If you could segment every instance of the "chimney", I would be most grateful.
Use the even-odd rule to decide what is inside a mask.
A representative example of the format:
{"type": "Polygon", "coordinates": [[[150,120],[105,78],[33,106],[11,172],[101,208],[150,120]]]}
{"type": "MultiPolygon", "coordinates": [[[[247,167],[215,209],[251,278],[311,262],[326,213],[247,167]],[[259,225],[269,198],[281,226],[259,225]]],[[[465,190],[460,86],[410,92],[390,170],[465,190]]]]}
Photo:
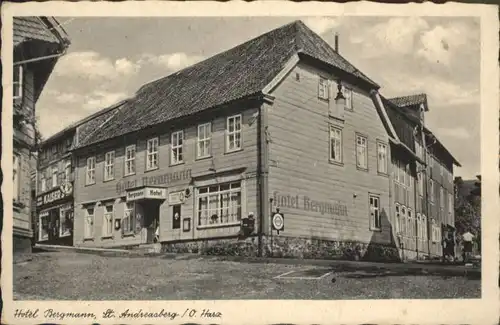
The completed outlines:
{"type": "Polygon", "coordinates": [[[339,36],[338,33],[335,33],[335,41],[334,48],[337,53],[338,53],[339,40],[339,36]]]}

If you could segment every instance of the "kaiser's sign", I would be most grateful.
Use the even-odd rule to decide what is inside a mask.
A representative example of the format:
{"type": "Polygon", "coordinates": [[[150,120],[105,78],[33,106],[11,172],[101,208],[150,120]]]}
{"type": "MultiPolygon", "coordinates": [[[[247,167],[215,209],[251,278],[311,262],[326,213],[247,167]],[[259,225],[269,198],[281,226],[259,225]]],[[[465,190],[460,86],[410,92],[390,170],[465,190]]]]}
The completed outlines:
{"type": "Polygon", "coordinates": [[[42,195],[37,198],[37,206],[40,206],[58,201],[67,197],[71,195],[73,190],[72,185],[71,183],[65,183],[59,187],[54,190],[42,195]]]}

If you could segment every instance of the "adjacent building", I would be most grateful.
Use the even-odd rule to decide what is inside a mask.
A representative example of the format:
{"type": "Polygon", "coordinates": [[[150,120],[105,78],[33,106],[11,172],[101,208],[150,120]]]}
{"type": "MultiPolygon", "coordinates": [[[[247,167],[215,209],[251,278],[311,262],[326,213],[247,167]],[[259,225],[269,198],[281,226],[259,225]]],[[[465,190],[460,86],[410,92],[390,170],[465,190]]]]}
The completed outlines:
{"type": "Polygon", "coordinates": [[[86,128],[74,149],[74,246],[125,247],[156,243],[165,251],[187,251],[211,254],[225,254],[330,258],[339,257],[391,260],[440,256],[441,232],[445,224],[453,225],[453,213],[447,195],[453,196],[453,165],[459,164],[424,124],[424,114],[428,107],[425,94],[386,100],[379,92],[380,86],[339,55],[338,40],[333,48],[300,21],[295,21],[173,74],[145,85],[131,98],[118,105],[114,113],[100,125],[86,128]],[[284,227],[277,232],[270,219],[276,212],[284,218],[284,227]]]}
{"type": "Polygon", "coordinates": [[[64,55],[69,44],[68,37],[55,19],[48,17],[13,17],[13,123],[13,208],[13,246],[14,252],[31,250],[33,233],[32,224],[32,174],[38,137],[35,127],[35,109],[36,103],[52,71],[60,56],[64,55]]]}
{"type": "Polygon", "coordinates": [[[72,151],[73,147],[78,145],[80,132],[87,132],[87,127],[97,127],[105,121],[116,109],[117,105],[113,105],[69,126],[53,135],[40,144],[37,170],[36,193],[36,216],[35,221],[36,243],[73,246],[74,200],[73,189],[74,183],[74,171],[75,167],[72,151]]]}

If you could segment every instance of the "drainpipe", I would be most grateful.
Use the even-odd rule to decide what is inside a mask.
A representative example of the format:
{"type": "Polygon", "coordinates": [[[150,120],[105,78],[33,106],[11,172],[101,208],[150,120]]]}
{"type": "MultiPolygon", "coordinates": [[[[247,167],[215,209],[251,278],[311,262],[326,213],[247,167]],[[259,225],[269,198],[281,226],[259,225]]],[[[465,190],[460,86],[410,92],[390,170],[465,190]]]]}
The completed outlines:
{"type": "Polygon", "coordinates": [[[268,174],[269,170],[268,147],[268,141],[267,137],[268,125],[267,109],[263,106],[269,103],[272,103],[273,98],[267,94],[264,94],[264,101],[259,107],[258,130],[258,160],[257,175],[259,195],[259,216],[258,239],[258,256],[263,257],[263,246],[264,224],[268,212],[266,208],[268,200],[268,174]]]}
{"type": "Polygon", "coordinates": [[[16,66],[25,64],[30,63],[36,62],[49,59],[56,58],[60,57],[66,54],[67,50],[67,48],[63,48],[65,49],[61,52],[56,54],[40,57],[35,58],[21,61],[16,62],[15,61],[13,65],[16,66]]]}

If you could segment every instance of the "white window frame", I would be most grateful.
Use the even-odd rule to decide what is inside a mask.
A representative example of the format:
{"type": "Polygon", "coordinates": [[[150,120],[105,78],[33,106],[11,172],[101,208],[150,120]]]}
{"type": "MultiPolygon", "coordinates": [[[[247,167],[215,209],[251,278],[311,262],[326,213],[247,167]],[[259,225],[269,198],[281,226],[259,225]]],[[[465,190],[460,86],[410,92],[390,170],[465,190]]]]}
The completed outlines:
{"type": "Polygon", "coordinates": [[[92,239],[94,236],[94,229],[95,211],[95,207],[87,207],[85,208],[84,229],[84,239],[92,239]],[[92,214],[89,214],[89,210],[92,210],[92,214]]]}
{"type": "Polygon", "coordinates": [[[19,154],[15,153],[13,155],[13,201],[15,202],[19,202],[20,198],[20,182],[21,176],[20,178],[21,168],[21,157],[19,154]]]}
{"type": "Polygon", "coordinates": [[[402,221],[401,230],[401,234],[406,237],[407,235],[407,207],[403,205],[401,207],[401,216],[400,220],[402,221]]]}
{"type": "Polygon", "coordinates": [[[412,209],[408,208],[407,211],[407,222],[409,231],[408,232],[408,236],[412,238],[416,237],[415,236],[415,222],[413,213],[412,209]]]}
{"type": "Polygon", "coordinates": [[[400,205],[396,203],[395,206],[395,216],[396,230],[396,234],[402,234],[401,227],[401,207],[400,205]]]}
{"type": "Polygon", "coordinates": [[[380,231],[382,227],[382,222],[380,212],[380,196],[378,195],[373,194],[369,194],[369,203],[370,223],[370,227],[372,231],[380,231]],[[376,204],[374,203],[377,202],[376,204]]]}
{"type": "Polygon", "coordinates": [[[325,78],[320,76],[318,80],[318,98],[322,99],[323,100],[329,100],[330,96],[330,83],[328,78],[325,78]]]}
{"type": "Polygon", "coordinates": [[[130,145],[125,148],[124,171],[124,176],[134,175],[136,172],[136,145],[134,144],[130,145]]]}
{"type": "Polygon", "coordinates": [[[154,170],[158,168],[158,160],[159,156],[158,151],[159,143],[159,139],[160,138],[156,137],[147,140],[146,161],[146,171],[154,170]]]}
{"type": "Polygon", "coordinates": [[[377,172],[381,174],[387,175],[388,173],[388,146],[385,142],[377,141],[377,172]],[[381,155],[383,156],[383,160],[381,164],[381,161],[381,155]]]}
{"type": "Polygon", "coordinates": [[[454,204],[453,199],[453,195],[450,193],[448,193],[448,211],[449,221],[452,222],[453,218],[454,204]]]}
{"type": "Polygon", "coordinates": [[[125,234],[129,234],[134,232],[136,227],[136,206],[135,202],[127,202],[125,203],[124,216],[122,221],[122,225],[123,233],[125,234]],[[123,220],[127,220],[128,226],[129,227],[125,228],[125,222],[123,220]]]}
{"type": "Polygon", "coordinates": [[[66,183],[71,181],[71,161],[67,161],[65,164],[64,175],[64,182],[66,183]]]}
{"type": "Polygon", "coordinates": [[[58,170],[57,166],[53,166],[51,169],[51,180],[52,188],[57,187],[58,185],[58,170]]]}
{"type": "Polygon", "coordinates": [[[91,185],[96,183],[96,176],[95,172],[96,166],[96,157],[94,156],[87,158],[86,171],[86,185],[91,185]]]}
{"type": "Polygon", "coordinates": [[[418,176],[417,176],[419,196],[423,197],[424,189],[424,183],[423,179],[422,172],[417,173],[418,176]]]}
{"type": "Polygon", "coordinates": [[[423,230],[423,238],[424,240],[428,240],[428,235],[427,222],[427,218],[426,216],[422,214],[423,230]]]}
{"type": "Polygon", "coordinates": [[[243,123],[241,114],[231,116],[227,117],[226,124],[226,153],[238,151],[242,149],[242,131],[243,123]],[[230,124],[233,120],[233,130],[230,129],[230,124]],[[239,146],[236,146],[237,142],[238,137],[239,139],[239,146]],[[239,129],[236,128],[237,122],[239,123],[239,129]],[[233,147],[231,147],[231,143],[235,143],[233,147]],[[231,137],[233,137],[233,141],[231,141],[231,137]]]}
{"type": "Polygon", "coordinates": [[[114,207],[112,204],[111,204],[104,205],[103,210],[102,234],[102,237],[109,237],[113,236],[114,211],[114,207]]]}
{"type": "Polygon", "coordinates": [[[115,152],[114,150],[105,153],[104,166],[104,181],[109,181],[114,179],[114,170],[115,156],[115,152]]]}
{"type": "Polygon", "coordinates": [[[197,128],[197,159],[207,158],[211,156],[211,142],[212,132],[211,128],[212,124],[211,122],[207,123],[199,124],[197,128]]]}
{"type": "Polygon", "coordinates": [[[40,184],[41,182],[41,187],[40,191],[42,192],[45,192],[47,190],[47,186],[46,179],[44,173],[41,173],[40,184]]]}
{"type": "Polygon", "coordinates": [[[430,178],[429,181],[429,182],[430,202],[432,204],[434,204],[435,200],[435,192],[434,188],[435,184],[434,185],[434,180],[430,178]]]}
{"type": "Polygon", "coordinates": [[[343,160],[343,145],[342,147],[343,141],[343,132],[342,128],[336,126],[330,125],[329,148],[330,146],[330,157],[329,157],[331,162],[342,164],[343,160]]]}
{"type": "Polygon", "coordinates": [[[365,136],[360,134],[356,134],[355,139],[356,160],[356,164],[357,168],[364,170],[368,170],[368,138],[365,136]],[[360,150],[363,150],[363,158],[364,162],[360,160],[360,150]]]}
{"type": "Polygon", "coordinates": [[[24,71],[23,66],[21,65],[16,65],[18,66],[14,66],[13,73],[13,99],[21,99],[23,96],[24,71]],[[19,79],[17,81],[16,78],[16,72],[17,70],[19,79]]]}
{"type": "Polygon", "coordinates": [[[173,132],[171,135],[171,165],[175,165],[183,163],[183,150],[184,138],[184,134],[183,129],[179,131],[173,132]]]}
{"type": "Polygon", "coordinates": [[[198,187],[196,190],[196,205],[197,225],[199,228],[210,227],[216,227],[240,224],[244,214],[244,183],[240,179],[239,181],[227,182],[219,184],[198,187]],[[231,199],[233,194],[239,193],[240,205],[232,205],[231,199]],[[217,204],[216,208],[211,208],[211,200],[215,195],[217,204]],[[206,197],[206,208],[202,210],[200,201],[206,197]],[[221,204],[223,195],[227,198],[226,206],[221,204]],[[220,211],[225,211],[227,216],[225,222],[223,219],[224,212],[220,211]],[[213,214],[217,215],[216,221],[211,218],[213,214]],[[216,188],[217,188],[217,191],[210,191],[216,188]],[[229,187],[226,189],[220,189],[224,187],[229,187]],[[202,220],[202,214],[204,215],[202,220]],[[203,218],[205,222],[202,222],[203,218]]]}
{"type": "Polygon", "coordinates": [[[348,87],[344,86],[342,91],[345,98],[345,108],[352,111],[353,109],[353,100],[352,102],[353,93],[352,89],[348,87]]]}

